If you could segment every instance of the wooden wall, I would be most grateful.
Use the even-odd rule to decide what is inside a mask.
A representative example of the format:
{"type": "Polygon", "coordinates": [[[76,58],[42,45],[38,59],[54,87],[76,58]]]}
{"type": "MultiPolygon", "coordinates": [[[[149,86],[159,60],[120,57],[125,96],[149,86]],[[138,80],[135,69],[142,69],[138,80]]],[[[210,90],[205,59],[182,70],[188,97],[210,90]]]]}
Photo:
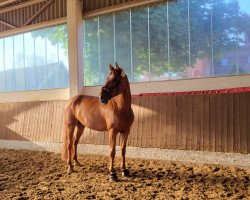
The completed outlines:
{"type": "Polygon", "coordinates": [[[0,139],[13,140],[27,140],[34,141],[55,142],[59,142],[61,141],[63,118],[63,110],[65,103],[64,101],[49,101],[45,102],[38,102],[16,103],[4,103],[0,104],[0,139]]]}
{"type": "MultiPolygon", "coordinates": [[[[137,96],[133,97],[133,108],[135,116],[135,120],[128,141],[128,146],[141,147],[150,147],[193,150],[250,153],[250,92],[246,93],[217,94],[168,96],[137,96]]],[[[49,101],[47,102],[11,103],[0,104],[0,139],[11,140],[25,140],[51,142],[62,142],[63,114],[63,109],[66,101],[49,101]]],[[[108,144],[108,134],[86,129],[81,139],[81,143],[90,144],[108,144]]]]}

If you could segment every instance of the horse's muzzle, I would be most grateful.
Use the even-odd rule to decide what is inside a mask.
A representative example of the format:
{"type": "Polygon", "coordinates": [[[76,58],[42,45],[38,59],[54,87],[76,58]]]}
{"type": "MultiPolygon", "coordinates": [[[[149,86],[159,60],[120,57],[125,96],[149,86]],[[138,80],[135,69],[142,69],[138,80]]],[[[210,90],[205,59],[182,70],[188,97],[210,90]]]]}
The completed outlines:
{"type": "Polygon", "coordinates": [[[99,97],[99,101],[103,104],[107,104],[109,99],[103,95],[100,95],[99,97]]]}
{"type": "Polygon", "coordinates": [[[99,101],[104,104],[107,104],[111,97],[111,96],[108,90],[106,89],[102,89],[102,90],[99,96],[99,101]]]}
{"type": "Polygon", "coordinates": [[[106,100],[99,98],[99,101],[103,104],[107,104],[108,102],[108,100],[106,100]]]}

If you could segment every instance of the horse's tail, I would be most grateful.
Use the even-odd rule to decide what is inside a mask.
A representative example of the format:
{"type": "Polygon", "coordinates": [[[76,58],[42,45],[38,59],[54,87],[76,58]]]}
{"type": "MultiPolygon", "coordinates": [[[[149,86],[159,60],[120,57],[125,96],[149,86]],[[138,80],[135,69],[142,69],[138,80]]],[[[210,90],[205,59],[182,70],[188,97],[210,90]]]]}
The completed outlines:
{"type": "Polygon", "coordinates": [[[67,129],[67,124],[65,119],[64,123],[63,136],[63,142],[62,151],[61,158],[63,161],[67,161],[68,157],[68,147],[69,135],[67,129]]]}
{"type": "Polygon", "coordinates": [[[63,144],[62,149],[61,158],[63,161],[67,161],[69,156],[69,153],[68,148],[70,148],[71,154],[72,157],[73,147],[73,143],[72,145],[73,139],[73,134],[74,130],[70,130],[75,128],[74,127],[70,125],[67,119],[69,112],[71,112],[68,108],[68,106],[65,107],[64,115],[65,119],[64,120],[63,137],[63,144]]]}

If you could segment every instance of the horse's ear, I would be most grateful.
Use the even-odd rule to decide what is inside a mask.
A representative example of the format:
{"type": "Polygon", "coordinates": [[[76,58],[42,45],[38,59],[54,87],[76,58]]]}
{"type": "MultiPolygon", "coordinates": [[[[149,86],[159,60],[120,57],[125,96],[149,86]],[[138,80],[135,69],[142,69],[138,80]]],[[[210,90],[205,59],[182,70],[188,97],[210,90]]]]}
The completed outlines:
{"type": "Polygon", "coordinates": [[[113,64],[109,64],[110,71],[113,71],[114,69],[112,65],[113,64]]]}
{"type": "Polygon", "coordinates": [[[118,70],[120,70],[121,69],[118,64],[119,63],[115,62],[116,68],[118,70]]]}
{"type": "Polygon", "coordinates": [[[123,69],[122,68],[121,77],[124,78],[126,74],[125,73],[123,69]]]}
{"type": "Polygon", "coordinates": [[[121,77],[124,78],[125,77],[125,73],[123,69],[121,68],[120,67],[116,61],[115,65],[116,63],[116,68],[117,70],[121,70],[121,77]]]}

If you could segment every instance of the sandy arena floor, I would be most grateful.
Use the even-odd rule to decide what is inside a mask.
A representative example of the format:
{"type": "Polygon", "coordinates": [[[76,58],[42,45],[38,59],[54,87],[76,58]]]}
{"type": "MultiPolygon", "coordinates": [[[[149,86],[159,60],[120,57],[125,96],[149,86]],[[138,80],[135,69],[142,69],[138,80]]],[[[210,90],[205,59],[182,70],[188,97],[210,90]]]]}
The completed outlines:
{"type": "Polygon", "coordinates": [[[76,172],[70,175],[66,175],[66,166],[60,159],[60,154],[44,152],[21,150],[6,150],[0,149],[0,197],[5,200],[10,199],[17,199],[21,200],[28,199],[109,199],[193,199],[250,199],[250,169],[240,169],[233,167],[223,167],[218,165],[190,164],[186,164],[173,162],[137,159],[127,159],[127,165],[131,173],[131,177],[127,178],[121,177],[121,172],[119,167],[120,157],[116,158],[116,168],[120,181],[112,184],[108,180],[108,168],[109,158],[104,156],[80,155],[79,160],[84,166],[75,168],[76,172]]]}

